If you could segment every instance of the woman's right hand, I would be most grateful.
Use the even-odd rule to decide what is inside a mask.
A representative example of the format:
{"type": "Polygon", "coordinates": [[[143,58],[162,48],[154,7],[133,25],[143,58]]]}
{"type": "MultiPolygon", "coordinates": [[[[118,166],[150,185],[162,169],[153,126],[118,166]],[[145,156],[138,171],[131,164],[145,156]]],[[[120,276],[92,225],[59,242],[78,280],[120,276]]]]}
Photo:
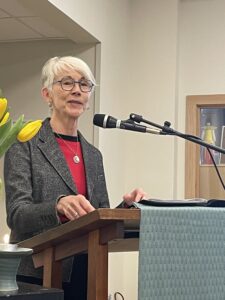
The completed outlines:
{"type": "Polygon", "coordinates": [[[79,195],[72,195],[61,197],[56,206],[56,209],[59,214],[64,215],[70,220],[74,220],[94,210],[96,210],[95,209],[86,198],[82,195],[78,194],[79,195]]]}

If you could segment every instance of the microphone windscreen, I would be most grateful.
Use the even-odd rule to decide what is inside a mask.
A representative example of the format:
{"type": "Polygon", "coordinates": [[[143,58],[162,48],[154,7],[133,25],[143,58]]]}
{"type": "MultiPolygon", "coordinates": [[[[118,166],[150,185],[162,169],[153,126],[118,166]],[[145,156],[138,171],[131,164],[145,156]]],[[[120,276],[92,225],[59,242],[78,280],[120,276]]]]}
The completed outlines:
{"type": "Polygon", "coordinates": [[[103,126],[104,122],[104,119],[106,115],[104,114],[95,114],[93,120],[93,124],[100,127],[105,127],[103,126]]]}

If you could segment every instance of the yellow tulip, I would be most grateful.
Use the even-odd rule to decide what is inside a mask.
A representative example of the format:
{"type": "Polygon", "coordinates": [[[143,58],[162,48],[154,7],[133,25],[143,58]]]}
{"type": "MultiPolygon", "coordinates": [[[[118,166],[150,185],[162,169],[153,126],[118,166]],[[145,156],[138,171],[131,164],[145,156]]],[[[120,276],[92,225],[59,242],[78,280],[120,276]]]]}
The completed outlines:
{"type": "Polygon", "coordinates": [[[7,99],[5,98],[0,98],[0,121],[2,119],[6,111],[7,107],[7,99]]]}
{"type": "Polygon", "coordinates": [[[42,125],[42,120],[35,120],[37,121],[30,122],[25,125],[20,131],[17,136],[17,139],[21,142],[25,142],[29,140],[35,136],[41,127],[42,125]]]}
{"type": "Polygon", "coordinates": [[[4,125],[8,120],[9,119],[9,115],[10,115],[8,111],[4,116],[0,122],[0,126],[4,125]]]}

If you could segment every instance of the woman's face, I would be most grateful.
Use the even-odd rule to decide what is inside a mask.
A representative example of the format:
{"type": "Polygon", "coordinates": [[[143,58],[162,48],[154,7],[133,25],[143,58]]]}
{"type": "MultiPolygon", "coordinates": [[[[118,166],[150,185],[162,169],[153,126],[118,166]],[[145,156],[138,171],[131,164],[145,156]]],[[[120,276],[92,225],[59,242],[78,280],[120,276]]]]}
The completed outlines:
{"type": "Polygon", "coordinates": [[[87,107],[88,102],[91,92],[84,92],[80,89],[80,85],[76,82],[73,87],[70,91],[62,89],[62,82],[57,82],[63,80],[63,87],[67,89],[68,86],[69,90],[72,86],[70,83],[71,79],[75,81],[80,81],[84,80],[84,88],[85,86],[85,79],[79,72],[72,70],[64,71],[57,76],[54,80],[53,84],[52,89],[47,91],[47,95],[48,101],[50,101],[52,105],[52,117],[67,118],[77,119],[84,112],[87,107]]]}

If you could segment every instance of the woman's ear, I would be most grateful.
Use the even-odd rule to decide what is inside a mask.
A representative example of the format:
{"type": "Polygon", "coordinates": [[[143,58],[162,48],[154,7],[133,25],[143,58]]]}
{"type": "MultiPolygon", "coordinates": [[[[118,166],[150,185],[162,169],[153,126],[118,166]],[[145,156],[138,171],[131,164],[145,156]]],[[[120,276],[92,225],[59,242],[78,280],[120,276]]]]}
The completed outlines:
{"type": "Polygon", "coordinates": [[[43,89],[42,87],[41,93],[42,97],[46,103],[47,103],[49,107],[49,112],[51,116],[53,109],[53,104],[52,100],[50,96],[50,90],[49,92],[48,88],[44,87],[43,89]]]}
{"type": "Polygon", "coordinates": [[[41,93],[42,96],[45,101],[50,106],[52,106],[52,103],[51,92],[47,87],[43,87],[45,88],[42,88],[41,93]]]}
{"type": "Polygon", "coordinates": [[[50,93],[47,87],[44,87],[43,89],[42,87],[41,94],[45,101],[49,102],[49,99],[50,93]]]}

